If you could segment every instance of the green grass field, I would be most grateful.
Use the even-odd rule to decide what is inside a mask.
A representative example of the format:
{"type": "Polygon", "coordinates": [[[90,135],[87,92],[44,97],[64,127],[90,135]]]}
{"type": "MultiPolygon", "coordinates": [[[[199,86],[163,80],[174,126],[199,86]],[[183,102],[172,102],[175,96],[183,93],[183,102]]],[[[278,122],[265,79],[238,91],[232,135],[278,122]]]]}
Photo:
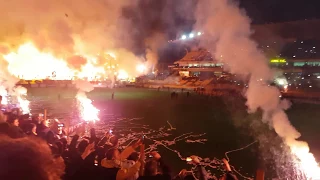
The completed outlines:
{"type": "MultiPolygon", "coordinates": [[[[261,159],[276,158],[270,155],[272,147],[278,148],[281,141],[275,136],[273,131],[269,129],[269,126],[261,122],[259,113],[248,115],[246,112],[245,102],[242,98],[224,97],[225,98],[217,97],[210,98],[194,94],[187,98],[185,93],[179,95],[178,99],[174,100],[170,100],[170,92],[145,89],[127,88],[121,88],[119,89],[96,89],[88,94],[88,97],[94,100],[94,104],[105,114],[114,114],[129,118],[138,117],[143,117],[142,123],[147,124],[154,128],[158,128],[167,125],[167,121],[177,128],[176,133],[181,134],[189,132],[200,133],[207,133],[204,137],[209,140],[204,144],[197,144],[179,143],[174,147],[181,151],[183,155],[188,156],[194,154],[204,157],[212,157],[223,158],[226,151],[240,148],[258,139],[260,141],[247,149],[230,154],[230,163],[246,175],[252,176],[261,164],[261,159]],[[115,92],[115,99],[111,100],[111,92],[115,92]]],[[[69,116],[74,106],[74,98],[76,91],[71,89],[59,88],[34,88],[28,90],[29,99],[32,101],[33,112],[37,113],[47,107],[49,116],[56,117],[60,117],[69,116]],[[61,99],[57,100],[60,93],[61,99]]],[[[320,134],[319,127],[320,127],[319,114],[319,105],[295,104],[287,112],[292,123],[302,134],[301,139],[306,140],[310,145],[312,151],[318,157],[320,157],[320,144],[318,138],[320,134]]],[[[181,161],[175,154],[164,149],[159,149],[165,159],[173,164],[173,168],[175,172],[184,167],[188,167],[185,162],[181,161]]],[[[268,174],[272,174],[272,164],[266,163],[264,165],[268,174]]]]}

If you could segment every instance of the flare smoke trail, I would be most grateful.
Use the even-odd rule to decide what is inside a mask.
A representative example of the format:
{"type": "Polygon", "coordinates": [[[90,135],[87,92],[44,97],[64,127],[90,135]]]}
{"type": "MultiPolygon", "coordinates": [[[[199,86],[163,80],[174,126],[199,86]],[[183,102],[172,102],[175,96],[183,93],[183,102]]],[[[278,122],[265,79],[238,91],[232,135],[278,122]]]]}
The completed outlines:
{"type": "MultiPolygon", "coordinates": [[[[284,110],[288,107],[279,99],[280,91],[275,87],[267,86],[273,79],[274,75],[273,71],[269,68],[267,58],[258,50],[257,45],[254,41],[250,39],[251,32],[250,27],[250,19],[246,16],[245,12],[240,9],[237,4],[229,0],[202,0],[198,2],[197,8],[195,13],[196,21],[195,29],[202,29],[205,33],[201,40],[201,46],[208,48],[214,55],[216,59],[224,63],[225,68],[232,73],[249,77],[249,86],[245,94],[247,100],[246,104],[250,113],[256,112],[260,108],[263,112],[263,121],[271,125],[275,131],[284,141],[290,148],[293,154],[292,160],[300,166],[294,172],[298,174],[302,172],[309,178],[319,177],[319,168],[313,156],[309,151],[308,143],[297,140],[301,135],[291,124],[284,110]]],[[[285,176],[290,176],[290,173],[285,176]]]]}

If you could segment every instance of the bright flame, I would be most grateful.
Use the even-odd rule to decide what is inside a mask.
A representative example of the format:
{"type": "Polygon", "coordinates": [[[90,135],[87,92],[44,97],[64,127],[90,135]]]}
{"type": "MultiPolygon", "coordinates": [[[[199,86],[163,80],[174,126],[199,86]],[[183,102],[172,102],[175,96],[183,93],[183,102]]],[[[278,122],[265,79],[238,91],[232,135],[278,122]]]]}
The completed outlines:
{"type": "Polygon", "coordinates": [[[146,69],[146,66],[144,64],[140,64],[136,66],[136,70],[140,73],[144,73],[146,69]]]}
{"type": "Polygon", "coordinates": [[[29,114],[30,112],[29,104],[31,103],[23,96],[25,96],[27,95],[27,89],[23,87],[19,86],[20,87],[16,87],[14,90],[16,94],[18,102],[23,114],[29,114]]]}
{"type": "Polygon", "coordinates": [[[66,80],[81,79],[85,79],[90,81],[95,80],[100,80],[110,78],[109,76],[115,72],[117,72],[119,67],[119,63],[114,52],[109,52],[104,54],[110,57],[105,57],[106,61],[98,64],[98,57],[94,55],[84,54],[76,54],[84,58],[88,61],[78,69],[74,69],[65,59],[57,58],[52,54],[48,52],[42,52],[36,48],[32,42],[28,42],[18,47],[17,52],[12,52],[6,55],[3,55],[4,59],[8,62],[8,70],[12,75],[25,80],[43,79],[66,80]]]}
{"type": "Polygon", "coordinates": [[[129,78],[129,77],[128,73],[124,70],[119,70],[118,73],[117,78],[121,80],[124,80],[129,78]]]}
{"type": "Polygon", "coordinates": [[[92,101],[89,99],[87,97],[85,93],[80,91],[80,92],[77,93],[76,97],[78,102],[78,106],[80,111],[81,118],[86,121],[89,122],[94,122],[100,120],[98,116],[99,112],[99,110],[95,107],[92,105],[92,101]]]}
{"type": "Polygon", "coordinates": [[[66,62],[61,59],[57,59],[52,55],[48,53],[43,53],[38,50],[32,43],[27,43],[22,45],[18,48],[17,52],[12,52],[4,57],[9,63],[8,69],[11,74],[22,79],[45,79],[51,76],[53,72],[56,72],[56,79],[69,79],[73,76],[73,72],[68,67],[66,62]]]}
{"type": "Polygon", "coordinates": [[[312,153],[309,152],[309,147],[306,145],[302,146],[291,146],[291,149],[294,155],[296,155],[299,160],[299,162],[295,162],[298,164],[302,171],[308,179],[317,180],[315,179],[320,179],[320,168],[315,158],[312,153]]]}
{"type": "Polygon", "coordinates": [[[112,58],[116,59],[116,55],[114,53],[110,52],[106,53],[112,57],[112,58]]]}

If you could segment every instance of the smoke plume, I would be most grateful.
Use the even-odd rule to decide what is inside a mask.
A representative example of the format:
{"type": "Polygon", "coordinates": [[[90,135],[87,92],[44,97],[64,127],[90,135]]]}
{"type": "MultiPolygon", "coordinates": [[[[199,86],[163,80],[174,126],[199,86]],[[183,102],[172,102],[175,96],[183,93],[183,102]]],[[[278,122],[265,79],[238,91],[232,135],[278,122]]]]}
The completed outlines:
{"type": "Polygon", "coordinates": [[[146,52],[145,51],[147,60],[146,65],[147,63],[147,68],[152,69],[157,65],[158,59],[158,51],[161,46],[165,43],[166,38],[164,34],[160,33],[156,33],[149,37],[145,40],[146,52]]]}
{"type": "Polygon", "coordinates": [[[58,55],[72,54],[76,51],[93,52],[98,52],[107,48],[114,47],[122,43],[121,38],[128,30],[129,25],[122,16],[122,7],[134,7],[136,4],[136,0],[130,1],[126,1],[98,0],[94,1],[84,0],[73,0],[69,1],[55,0],[46,0],[48,1],[34,0],[29,1],[23,0],[14,0],[9,2],[0,1],[0,18],[2,27],[0,31],[0,38],[4,45],[14,48],[25,42],[32,41],[41,51],[48,51],[58,55]],[[86,47],[79,47],[76,42],[86,43],[86,47]]]}
{"type": "MultiPolygon", "coordinates": [[[[249,76],[249,86],[245,94],[247,100],[246,104],[250,113],[256,112],[260,108],[263,112],[263,121],[271,125],[275,131],[284,141],[290,148],[293,153],[301,162],[302,166],[307,162],[312,162],[312,158],[307,143],[296,140],[300,137],[300,134],[291,124],[284,110],[286,108],[279,98],[280,93],[277,88],[268,85],[273,79],[274,75],[273,71],[269,68],[267,58],[258,50],[257,45],[254,41],[250,39],[251,32],[250,27],[250,19],[246,16],[245,12],[240,9],[237,4],[232,1],[226,0],[200,0],[195,14],[197,21],[194,29],[202,29],[205,34],[201,40],[201,46],[205,47],[214,54],[215,58],[224,63],[225,68],[232,73],[242,75],[249,76]]],[[[302,167],[302,172],[304,171],[308,177],[314,177],[315,173],[302,167]]],[[[313,170],[318,168],[313,157],[313,170]]]]}

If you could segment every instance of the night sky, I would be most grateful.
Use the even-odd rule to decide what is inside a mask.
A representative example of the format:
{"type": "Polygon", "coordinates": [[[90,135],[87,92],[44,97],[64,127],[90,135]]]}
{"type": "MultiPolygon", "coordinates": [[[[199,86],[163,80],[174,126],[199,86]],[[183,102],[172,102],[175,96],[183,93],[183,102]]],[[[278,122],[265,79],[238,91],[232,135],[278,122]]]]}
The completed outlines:
{"type": "MultiPolygon", "coordinates": [[[[132,8],[128,7],[123,10],[123,14],[128,20],[132,21],[135,27],[132,31],[132,36],[135,40],[135,46],[130,48],[130,49],[137,54],[143,54],[145,50],[144,40],[157,33],[161,33],[165,35],[168,40],[178,38],[182,34],[191,32],[195,22],[194,13],[198,0],[140,0],[139,3],[138,8],[132,8]]],[[[320,0],[237,0],[241,8],[244,8],[248,15],[252,20],[252,24],[260,24],[282,22],[309,19],[320,19],[320,0]]],[[[174,51],[174,47],[165,47],[174,51]]]]}
{"type": "Polygon", "coordinates": [[[320,0],[240,0],[240,6],[244,8],[249,16],[253,21],[253,23],[264,24],[262,23],[280,22],[300,20],[309,19],[320,19],[320,0]]]}

